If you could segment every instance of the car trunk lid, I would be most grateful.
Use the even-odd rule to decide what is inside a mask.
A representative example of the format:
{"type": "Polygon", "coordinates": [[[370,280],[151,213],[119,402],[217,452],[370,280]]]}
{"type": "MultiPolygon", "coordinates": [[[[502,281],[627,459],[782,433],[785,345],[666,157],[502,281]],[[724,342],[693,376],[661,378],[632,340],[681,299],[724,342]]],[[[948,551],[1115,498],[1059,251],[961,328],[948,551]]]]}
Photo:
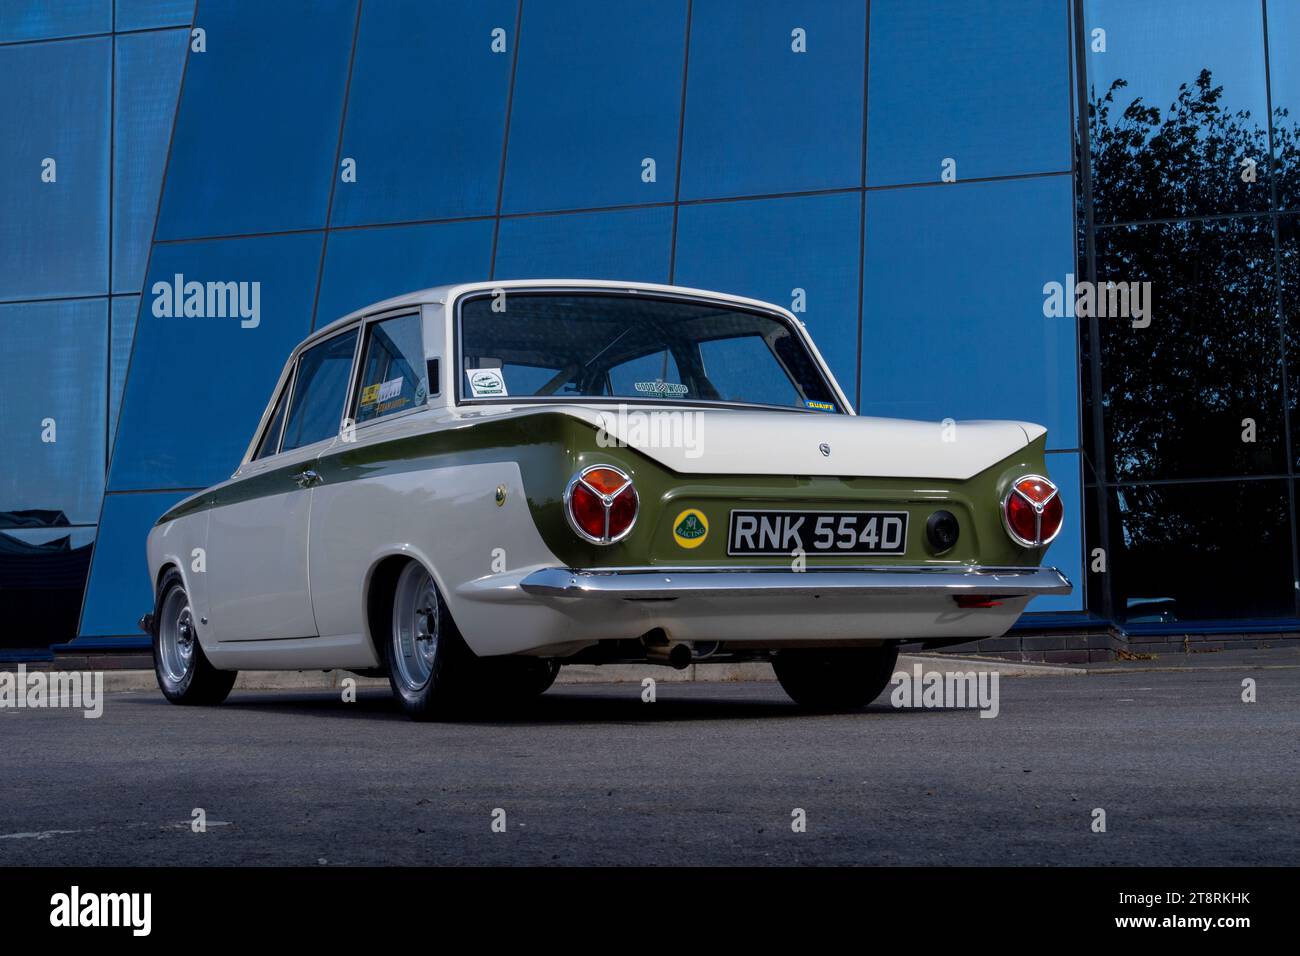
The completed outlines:
{"type": "Polygon", "coordinates": [[[924,422],[874,417],[745,409],[626,405],[606,408],[566,406],[563,411],[596,427],[599,441],[632,448],[679,474],[720,475],[929,478],[963,481],[1015,453],[1044,432],[1040,425],[1003,421],[924,422]]]}

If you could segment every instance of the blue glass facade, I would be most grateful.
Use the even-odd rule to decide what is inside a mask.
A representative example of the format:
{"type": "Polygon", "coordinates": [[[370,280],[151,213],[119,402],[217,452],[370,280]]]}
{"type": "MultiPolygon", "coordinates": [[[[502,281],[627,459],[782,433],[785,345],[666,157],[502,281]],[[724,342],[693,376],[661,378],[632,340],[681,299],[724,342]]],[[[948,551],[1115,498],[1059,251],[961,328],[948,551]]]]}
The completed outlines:
{"type": "Polygon", "coordinates": [[[0,140],[0,314],[7,381],[50,368],[52,383],[6,399],[0,436],[23,464],[0,477],[0,510],[60,510],[83,544],[99,533],[78,635],[91,643],[130,638],[150,597],[142,544],[151,520],[175,497],[226,477],[237,463],[289,348],[311,329],[379,298],[443,282],[480,278],[624,277],[714,288],[795,306],[862,413],[932,419],[1011,418],[1042,422],[1070,519],[1048,556],[1077,583],[1073,596],[1035,602],[1030,611],[1089,614],[1132,626],[1296,620],[1296,352],[1300,279],[1300,5],[1282,0],[1076,0],[861,0],[683,0],[652,5],[578,0],[201,2],[0,4],[0,128],[18,133],[0,140]],[[152,286],[179,275],[199,281],[257,280],[262,286],[259,325],[154,318],[152,286]],[[1154,332],[1104,318],[1045,315],[1044,285],[1077,280],[1154,282],[1154,332]],[[42,418],[59,420],[57,453],[41,444],[42,418]],[[204,31],[204,51],[187,50],[190,20],[204,31]],[[41,182],[43,158],[57,158],[58,185],[41,182]],[[1157,621],[1135,610],[1162,601],[1157,621]],[[1269,574],[1240,573],[1265,559],[1269,574]],[[1204,548],[1189,573],[1187,548],[1204,548]]]}
{"type": "Polygon", "coordinates": [[[1108,556],[1105,586],[1093,588],[1093,610],[1135,632],[1185,632],[1188,626],[1296,630],[1300,583],[1296,531],[1296,303],[1295,186],[1300,159],[1295,70],[1300,6],[1288,0],[1203,0],[1134,4],[1113,0],[1085,0],[1075,13],[1079,47],[1080,185],[1082,221],[1079,275],[1096,283],[1151,282],[1146,318],[1136,323],[1099,316],[1083,321],[1086,497],[1090,507],[1090,547],[1108,556]]]}
{"type": "Polygon", "coordinates": [[[108,294],[109,248],[110,141],[114,40],[104,37],[16,45],[0,47],[0,81],[6,93],[0,100],[0,128],[18,132],[0,142],[0,207],[6,211],[0,222],[0,296],[7,301],[108,294]],[[79,106],[81,123],[69,124],[63,119],[69,103],[79,106]]]}
{"type": "MultiPolygon", "coordinates": [[[[0,648],[40,647],[74,637],[103,506],[108,462],[128,366],[194,4],[136,0],[72,0],[62,3],[5,0],[0,6],[0,248],[0,434],[6,457],[0,469],[0,547],[8,570],[0,584],[0,648]]],[[[128,582],[140,554],[128,540],[100,539],[110,553],[100,564],[104,575],[119,561],[128,582]]],[[[129,633],[119,618],[109,633],[129,633]]]]}

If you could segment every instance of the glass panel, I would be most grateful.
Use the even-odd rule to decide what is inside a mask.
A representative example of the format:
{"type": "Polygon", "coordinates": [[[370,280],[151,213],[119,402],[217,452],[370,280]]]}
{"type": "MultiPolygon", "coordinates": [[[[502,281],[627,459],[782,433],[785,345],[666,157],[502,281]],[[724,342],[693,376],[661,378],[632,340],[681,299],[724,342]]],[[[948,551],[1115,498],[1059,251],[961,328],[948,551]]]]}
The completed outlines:
{"type": "Polygon", "coordinates": [[[761,299],[791,309],[804,323],[847,397],[853,400],[858,363],[858,298],[861,196],[857,194],[698,204],[680,207],[675,283],[761,299]]]}
{"type": "Polygon", "coordinates": [[[1275,157],[1277,171],[1279,208],[1292,210],[1300,209],[1300,4],[1292,0],[1270,0],[1267,5],[1269,48],[1270,53],[1269,70],[1271,79],[1275,157]]]}
{"type": "Polygon", "coordinates": [[[195,0],[113,0],[115,9],[116,31],[138,30],[166,26],[189,25],[195,12],[195,0]]]}
{"type": "Polygon", "coordinates": [[[0,46],[0,190],[0,300],[104,295],[108,289],[109,133],[111,70],[111,40],[104,38],[0,46]]]}
{"type": "Polygon", "coordinates": [[[1285,472],[1286,468],[1272,229],[1267,217],[1103,228],[1097,234],[1098,280],[1128,283],[1151,282],[1147,297],[1150,327],[1137,327],[1126,317],[1099,319],[1106,434],[1112,480],[1206,477],[1285,472]]]}
{"type": "Polygon", "coordinates": [[[1278,247],[1281,281],[1283,324],[1287,339],[1286,350],[1293,462],[1300,469],[1300,215],[1283,215],[1278,217],[1279,243],[1278,247]]]}
{"type": "Polygon", "coordinates": [[[359,378],[358,402],[355,419],[358,424],[424,404],[428,396],[429,386],[423,348],[420,314],[414,313],[371,324],[368,328],[362,372],[359,378]]]}
{"type": "Polygon", "coordinates": [[[113,298],[110,306],[111,334],[109,409],[109,441],[115,435],[141,298],[140,296],[113,298]]]}
{"type": "Polygon", "coordinates": [[[153,610],[154,599],[145,550],[147,537],[157,518],[188,495],[175,493],[109,494],[105,497],[79,632],[82,637],[129,637],[139,639],[144,646],[148,642],[138,629],[137,622],[142,615],[153,610]]]}
{"type": "Polygon", "coordinates": [[[1108,573],[1097,573],[1092,571],[1094,550],[1101,547],[1106,555],[1110,555],[1112,550],[1101,534],[1101,514],[1105,513],[1111,526],[1118,527],[1118,518],[1114,516],[1114,494],[1105,491],[1099,496],[1090,457],[1085,453],[1083,470],[1085,481],[1082,493],[1082,525],[1084,557],[1083,566],[1087,569],[1085,611],[1104,619],[1108,618],[1107,598],[1113,600],[1113,576],[1108,573]]]}
{"type": "Polygon", "coordinates": [[[1075,587],[1069,595],[1036,597],[1027,608],[1027,612],[1057,612],[1082,610],[1085,606],[1086,593],[1090,583],[1084,572],[1083,549],[1084,507],[1091,508],[1091,502],[1085,505],[1081,493],[1081,456],[1076,452],[1054,452],[1046,456],[1047,476],[1056,484],[1064,505],[1064,518],[1062,530],[1045,552],[1042,561],[1043,565],[1060,569],[1075,587]]]}
{"type": "MultiPolygon", "coordinates": [[[[502,367],[503,376],[515,393],[523,395],[543,394],[543,389],[561,371],[556,368],[507,362],[502,367]]],[[[565,383],[554,392],[558,395],[569,394],[573,391],[570,383],[565,383]]]]}
{"type": "Polygon", "coordinates": [[[344,333],[336,335],[304,352],[299,360],[297,376],[281,449],[287,451],[336,436],[339,432],[358,332],[353,329],[344,333]]]}
{"type": "Polygon", "coordinates": [[[493,240],[493,221],[483,221],[330,231],[315,326],[320,328],[351,312],[401,294],[451,282],[483,279],[489,275],[493,240]]]}
{"type": "Polygon", "coordinates": [[[496,208],[507,98],[513,54],[517,0],[476,0],[472,3],[364,3],[348,101],[342,156],[356,161],[356,181],[340,180],[335,192],[331,223],[350,225],[494,214],[496,208]],[[504,53],[493,53],[491,32],[497,27],[507,30],[504,53]]]}
{"type": "Polygon", "coordinates": [[[754,0],[741,4],[711,0],[695,0],[692,6],[688,88],[682,164],[682,198],[709,198],[857,186],[861,185],[862,106],[867,4],[754,0]]]}
{"type": "Polygon", "coordinates": [[[685,0],[647,4],[611,4],[597,0],[554,0],[524,5],[521,30],[524,40],[520,48],[511,117],[503,210],[510,212],[539,211],[667,201],[674,199],[686,17],[685,0]],[[646,159],[654,160],[654,181],[649,181],[646,159]]]}
{"type": "Polygon", "coordinates": [[[668,282],[673,213],[670,206],[579,214],[532,216],[501,220],[495,275],[501,278],[531,278],[550,277],[668,282]]]}
{"type": "Polygon", "coordinates": [[[702,344],[739,337],[760,336],[769,352],[765,362],[784,372],[778,388],[764,387],[764,376],[753,376],[732,400],[757,404],[804,408],[805,401],[833,408],[834,398],[814,361],[788,324],[773,316],[734,309],[722,303],[687,302],[617,294],[551,294],[511,292],[504,312],[493,311],[491,296],[473,297],[460,306],[459,338],[465,382],[460,391],[465,399],[532,396],[546,399],[571,395],[665,401],[723,401],[723,397],[701,367],[700,351],[702,344]],[[560,371],[533,393],[520,392],[521,384],[506,378],[503,368],[512,365],[555,368],[560,371]],[[634,381],[633,373],[645,375],[634,381]]]}
{"type": "Polygon", "coordinates": [[[1003,419],[1033,421],[1046,427],[1051,450],[1078,447],[1077,340],[1075,319],[1065,314],[1051,317],[1045,286],[1052,281],[1063,286],[1076,267],[1073,252],[1073,199],[1070,176],[880,191],[868,193],[863,307],[861,413],[930,420],[1003,419]]]}
{"type": "Polygon", "coordinates": [[[1114,512],[1120,526],[1110,559],[1117,595],[1116,615],[1134,622],[1163,623],[1231,618],[1294,617],[1296,596],[1292,574],[1290,514],[1285,480],[1123,486],[1112,491],[1117,507],[1114,512]]]}
{"type": "Polygon", "coordinates": [[[139,293],[143,281],[157,208],[160,187],[173,123],[188,34],[187,30],[168,30],[117,37],[116,60],[113,177],[113,291],[139,293]]]}
{"type": "Polygon", "coordinates": [[[292,382],[292,373],[285,383],[276,402],[275,410],[264,432],[253,457],[255,461],[278,453],[292,382]]]}
{"type": "Polygon", "coordinates": [[[5,0],[0,5],[0,42],[53,38],[110,32],[112,28],[113,0],[25,0],[5,0]]]}
{"type": "MultiPolygon", "coordinates": [[[[636,394],[636,382],[680,382],[682,377],[671,352],[664,349],[656,352],[652,352],[610,367],[608,372],[612,394],[636,394]]],[[[794,389],[781,372],[781,382],[789,392],[792,398],[795,394],[794,389]]],[[[701,352],[704,347],[711,343],[701,343],[701,352]]]]}
{"type": "Polygon", "coordinates": [[[122,491],[200,488],[228,478],[240,464],[288,356],[307,334],[324,239],[320,232],[292,235],[166,244],[154,246],[110,468],[109,489],[122,491]],[[208,283],[234,283],[251,318],[208,310],[206,289],[208,283]],[[184,285],[198,282],[205,295],[187,298],[201,315],[184,315],[184,285]],[[182,282],[180,315],[177,311],[177,275],[182,282]]]}
{"type": "Polygon", "coordinates": [[[867,177],[869,186],[941,181],[945,160],[954,160],[957,182],[972,178],[1070,170],[1071,166],[1071,127],[1074,108],[1070,95],[1069,3],[1023,0],[971,3],[966,0],[872,0],[870,14],[867,177]]]}
{"type": "Polygon", "coordinates": [[[700,343],[700,351],[704,374],[714,385],[722,399],[730,401],[743,401],[743,395],[756,393],[770,396],[773,404],[800,404],[798,393],[781,368],[775,356],[761,336],[742,336],[700,343]]]}
{"type": "Polygon", "coordinates": [[[1098,221],[1137,221],[1269,208],[1267,105],[1262,8],[1258,0],[1086,0],[1084,9],[1094,204],[1098,221]],[[1094,30],[1104,30],[1105,52],[1093,52],[1094,30]],[[1246,157],[1256,161],[1256,173],[1244,179],[1246,157]]]}
{"type": "Polygon", "coordinates": [[[76,637],[81,602],[90,564],[95,531],[93,527],[46,529],[15,529],[6,526],[0,516],[0,594],[0,649],[41,647],[69,641],[76,637]]]}
{"type": "Polygon", "coordinates": [[[226,236],[324,227],[339,131],[358,0],[279,0],[273,3],[204,3],[197,16],[207,34],[208,52],[189,58],[156,234],[161,239],[226,236]]]}
{"type": "Polygon", "coordinates": [[[104,483],[108,386],[108,304],[106,299],[0,305],[0,442],[5,462],[0,468],[0,514],[17,511],[39,512],[23,524],[52,525],[93,524],[97,519],[104,483]]]}

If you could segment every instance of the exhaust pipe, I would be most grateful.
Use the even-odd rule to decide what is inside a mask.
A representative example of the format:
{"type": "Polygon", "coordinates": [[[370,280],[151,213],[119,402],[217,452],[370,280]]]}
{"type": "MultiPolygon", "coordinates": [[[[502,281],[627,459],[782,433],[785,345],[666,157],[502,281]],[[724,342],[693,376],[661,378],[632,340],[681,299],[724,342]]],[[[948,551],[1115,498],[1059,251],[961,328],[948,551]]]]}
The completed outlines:
{"type": "Polygon", "coordinates": [[[690,646],[681,642],[670,642],[662,644],[647,644],[645,650],[647,661],[651,663],[664,664],[679,670],[685,669],[692,663],[693,653],[690,646]]]}

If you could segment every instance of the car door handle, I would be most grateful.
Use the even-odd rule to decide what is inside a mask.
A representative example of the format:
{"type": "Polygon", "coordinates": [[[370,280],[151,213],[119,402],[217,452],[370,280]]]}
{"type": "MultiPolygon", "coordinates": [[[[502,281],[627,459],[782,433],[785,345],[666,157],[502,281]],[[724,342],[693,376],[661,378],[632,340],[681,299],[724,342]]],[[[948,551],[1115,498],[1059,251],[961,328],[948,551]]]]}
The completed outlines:
{"type": "Polygon", "coordinates": [[[320,483],[322,479],[317,471],[310,469],[306,469],[290,476],[301,488],[307,488],[320,483]]]}

